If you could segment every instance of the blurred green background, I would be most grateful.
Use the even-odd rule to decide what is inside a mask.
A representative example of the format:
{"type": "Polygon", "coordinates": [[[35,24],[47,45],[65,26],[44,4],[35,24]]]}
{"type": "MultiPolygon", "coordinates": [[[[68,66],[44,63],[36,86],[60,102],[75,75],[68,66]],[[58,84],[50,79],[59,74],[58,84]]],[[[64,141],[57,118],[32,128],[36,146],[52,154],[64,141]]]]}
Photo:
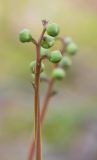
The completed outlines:
{"type": "MultiPolygon", "coordinates": [[[[65,36],[71,36],[77,44],[79,48],[77,55],[73,59],[73,63],[72,68],[68,71],[66,79],[61,83],[56,83],[54,87],[59,91],[59,94],[51,100],[46,118],[44,123],[43,130],[43,138],[44,146],[43,150],[44,159],[52,160],[57,159],[63,160],[67,158],[69,152],[69,156],[77,152],[76,147],[78,148],[79,145],[84,146],[84,142],[88,143],[87,137],[91,133],[94,138],[94,129],[96,130],[97,114],[97,1],[95,0],[59,0],[61,1],[55,0],[31,0],[19,0],[15,1],[11,0],[0,0],[0,70],[0,159],[5,160],[20,159],[26,159],[33,128],[33,91],[32,87],[29,82],[25,80],[25,77],[29,77],[29,64],[35,57],[35,47],[31,44],[21,44],[18,39],[18,34],[22,28],[26,28],[30,29],[33,36],[37,39],[42,29],[41,20],[46,19],[51,22],[55,22],[59,24],[61,29],[60,35],[65,36]],[[82,140],[80,145],[79,139],[83,139],[82,140]],[[45,151],[45,144],[47,149],[45,151]],[[90,127],[94,125],[94,128],[90,127]],[[75,147],[75,149],[72,154],[72,152],[75,147]]],[[[41,104],[43,99],[45,92],[46,85],[42,83],[41,88],[41,104]]],[[[46,68],[49,74],[52,67],[46,62],[46,68]]],[[[97,143],[97,136],[94,141],[95,142],[91,148],[97,143]]],[[[91,160],[94,160],[92,156],[91,160]]],[[[93,151],[93,156],[95,155],[93,151]]]]}

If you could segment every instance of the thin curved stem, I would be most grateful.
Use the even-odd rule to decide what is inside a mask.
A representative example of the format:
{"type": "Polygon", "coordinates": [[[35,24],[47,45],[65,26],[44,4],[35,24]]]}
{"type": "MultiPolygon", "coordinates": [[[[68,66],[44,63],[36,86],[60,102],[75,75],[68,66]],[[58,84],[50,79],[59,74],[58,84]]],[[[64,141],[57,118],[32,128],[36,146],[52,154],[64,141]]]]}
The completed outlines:
{"type": "Polygon", "coordinates": [[[65,51],[66,47],[66,45],[63,38],[61,37],[57,37],[56,40],[60,41],[62,45],[62,48],[60,50],[62,54],[63,55],[65,51]]]}
{"type": "Polygon", "coordinates": [[[40,37],[38,41],[38,42],[40,45],[43,38],[45,31],[46,33],[46,29],[45,26],[40,37]]]}
{"type": "Polygon", "coordinates": [[[36,47],[38,44],[37,42],[33,37],[31,42],[35,44],[36,47]]]}

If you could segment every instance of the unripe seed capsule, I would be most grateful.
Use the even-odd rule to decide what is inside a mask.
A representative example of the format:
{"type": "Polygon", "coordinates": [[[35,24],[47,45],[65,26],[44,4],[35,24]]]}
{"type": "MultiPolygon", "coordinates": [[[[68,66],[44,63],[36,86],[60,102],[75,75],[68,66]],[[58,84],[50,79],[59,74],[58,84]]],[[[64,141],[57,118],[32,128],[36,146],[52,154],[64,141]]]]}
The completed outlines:
{"type": "Polygon", "coordinates": [[[67,45],[72,42],[73,42],[72,38],[70,37],[65,37],[64,40],[65,44],[67,44],[67,45]]]}
{"type": "Polygon", "coordinates": [[[33,39],[32,38],[30,31],[28,29],[24,29],[20,32],[19,37],[19,38],[22,43],[29,42],[33,39]]]}
{"type": "Polygon", "coordinates": [[[58,50],[54,50],[56,51],[52,51],[48,56],[49,61],[51,61],[53,63],[57,63],[62,59],[62,55],[60,51],[58,50]]]}
{"type": "Polygon", "coordinates": [[[49,50],[42,47],[41,46],[40,55],[43,56],[47,56],[49,54],[49,50]]]}
{"type": "MultiPolygon", "coordinates": [[[[40,75],[40,81],[45,81],[47,78],[47,76],[45,72],[41,72],[40,75]]],[[[32,80],[35,81],[35,74],[33,73],[30,75],[32,76],[32,80]]]]}
{"type": "MultiPolygon", "coordinates": [[[[35,73],[36,65],[36,61],[32,61],[30,64],[30,68],[32,73],[35,73]]],[[[41,68],[40,72],[43,72],[45,68],[45,66],[43,62],[41,64],[41,68]]]]}
{"type": "Polygon", "coordinates": [[[72,63],[72,62],[69,56],[64,56],[60,62],[59,61],[59,66],[65,69],[67,69],[71,67],[72,63]]]}
{"type": "Polygon", "coordinates": [[[73,43],[68,44],[66,50],[68,54],[72,56],[76,54],[78,48],[76,44],[72,42],[73,43]]]}
{"type": "Polygon", "coordinates": [[[40,79],[41,81],[45,81],[47,78],[47,74],[44,72],[43,71],[40,75],[40,79]]]}
{"type": "Polygon", "coordinates": [[[54,23],[50,23],[52,24],[48,24],[47,29],[47,34],[51,36],[56,37],[59,33],[60,29],[58,24],[54,23]]]}
{"type": "Polygon", "coordinates": [[[42,47],[46,49],[51,48],[54,44],[55,43],[55,39],[52,37],[48,35],[46,35],[43,39],[41,45],[42,47]]]}
{"type": "Polygon", "coordinates": [[[31,74],[32,77],[33,82],[35,79],[35,74],[33,72],[32,75],[31,74]]]}
{"type": "Polygon", "coordinates": [[[61,68],[57,68],[53,70],[52,75],[53,78],[58,80],[62,80],[66,75],[66,72],[61,68]]]}

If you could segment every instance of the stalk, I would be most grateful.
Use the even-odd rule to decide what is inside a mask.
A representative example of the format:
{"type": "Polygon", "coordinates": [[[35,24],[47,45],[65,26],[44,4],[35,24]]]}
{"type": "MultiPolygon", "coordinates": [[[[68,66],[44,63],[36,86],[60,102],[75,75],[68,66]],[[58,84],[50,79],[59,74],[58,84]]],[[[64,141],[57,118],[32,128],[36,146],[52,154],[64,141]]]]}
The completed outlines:
{"type": "MultiPolygon", "coordinates": [[[[39,39],[38,44],[34,39],[35,43],[34,43],[36,46],[36,62],[35,77],[35,82],[34,87],[35,95],[34,99],[35,105],[34,112],[35,110],[35,134],[34,147],[33,145],[31,148],[32,150],[32,147],[36,148],[35,149],[35,156],[36,160],[41,160],[41,125],[40,110],[40,77],[41,63],[40,52],[41,42],[43,38],[44,34],[46,30],[46,26],[44,26],[43,30],[39,39]]],[[[31,160],[31,157],[30,154],[28,159],[31,160]]]]}
{"type": "MultiPolygon", "coordinates": [[[[40,116],[40,122],[42,126],[42,124],[44,119],[48,106],[48,105],[50,98],[50,94],[51,94],[54,82],[54,79],[51,78],[48,82],[48,86],[44,100],[42,107],[41,113],[40,116]]],[[[33,139],[32,142],[30,149],[29,155],[28,156],[28,160],[34,160],[35,145],[35,139],[33,139]]],[[[64,42],[63,38],[59,37],[55,40],[59,40],[61,43],[62,45],[61,52],[63,56],[65,49],[66,46],[64,42]]],[[[54,65],[54,68],[58,66],[56,65],[54,65]]]]}
{"type": "MultiPolygon", "coordinates": [[[[43,104],[40,116],[40,121],[42,126],[42,124],[44,119],[47,109],[50,97],[50,96],[52,89],[52,88],[54,81],[52,78],[48,83],[48,87],[46,93],[43,104]]],[[[34,158],[35,144],[35,139],[33,139],[30,150],[28,160],[33,160],[34,158]]]]}
{"type": "Polygon", "coordinates": [[[36,160],[41,160],[41,138],[40,138],[41,136],[40,133],[41,135],[40,130],[41,130],[40,123],[40,97],[39,99],[40,95],[39,97],[40,83],[40,70],[41,66],[40,61],[40,47],[38,44],[36,47],[37,54],[36,61],[36,66],[35,81],[35,142],[36,156],[36,160]]]}

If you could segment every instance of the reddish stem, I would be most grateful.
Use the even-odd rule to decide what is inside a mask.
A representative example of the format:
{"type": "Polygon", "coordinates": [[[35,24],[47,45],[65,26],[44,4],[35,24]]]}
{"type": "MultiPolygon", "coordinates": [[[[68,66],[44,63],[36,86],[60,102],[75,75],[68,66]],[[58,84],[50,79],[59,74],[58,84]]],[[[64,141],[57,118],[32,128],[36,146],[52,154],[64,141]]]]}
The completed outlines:
{"type": "Polygon", "coordinates": [[[36,47],[37,52],[36,65],[35,81],[35,141],[36,155],[36,160],[41,160],[41,141],[40,136],[41,138],[40,131],[40,101],[39,96],[40,82],[40,70],[41,66],[40,61],[40,47],[38,44],[36,47]]]}
{"type": "MultiPolygon", "coordinates": [[[[50,81],[48,81],[48,86],[44,100],[41,112],[40,119],[41,125],[44,119],[45,114],[47,109],[50,97],[51,91],[52,91],[52,87],[54,82],[54,78],[53,80],[52,77],[50,81]]],[[[33,160],[34,158],[35,144],[35,139],[33,139],[30,150],[28,160],[33,160]]],[[[63,56],[65,49],[66,45],[65,44],[63,38],[59,37],[59,38],[56,39],[59,40],[60,40],[62,44],[61,52],[63,56]]],[[[45,27],[44,29],[39,40],[40,43],[45,32],[45,27]]],[[[55,67],[59,66],[57,65],[53,66],[55,67]]],[[[42,60],[41,58],[40,60],[42,60]]]]}
{"type": "MultiPolygon", "coordinates": [[[[52,88],[54,81],[52,78],[48,83],[48,87],[46,93],[43,104],[40,117],[41,125],[43,123],[44,117],[47,110],[47,107],[49,102],[50,96],[52,89],[52,88]]],[[[34,158],[35,145],[35,141],[33,138],[33,141],[31,145],[29,156],[28,160],[33,160],[34,158]]]]}
{"type": "MultiPolygon", "coordinates": [[[[35,100],[34,98],[35,104],[35,110],[34,108],[35,112],[35,135],[34,146],[31,147],[34,147],[36,152],[35,151],[36,155],[36,160],[41,160],[41,124],[40,120],[41,122],[40,115],[40,94],[39,96],[40,90],[40,73],[41,67],[40,52],[41,42],[43,38],[44,34],[46,30],[46,28],[44,27],[38,42],[39,43],[35,42],[37,41],[32,39],[32,41],[36,46],[36,54],[37,52],[36,61],[35,76],[35,82],[34,86],[35,94],[35,100]]],[[[30,154],[29,156],[29,160],[31,159],[30,154]]]]}

